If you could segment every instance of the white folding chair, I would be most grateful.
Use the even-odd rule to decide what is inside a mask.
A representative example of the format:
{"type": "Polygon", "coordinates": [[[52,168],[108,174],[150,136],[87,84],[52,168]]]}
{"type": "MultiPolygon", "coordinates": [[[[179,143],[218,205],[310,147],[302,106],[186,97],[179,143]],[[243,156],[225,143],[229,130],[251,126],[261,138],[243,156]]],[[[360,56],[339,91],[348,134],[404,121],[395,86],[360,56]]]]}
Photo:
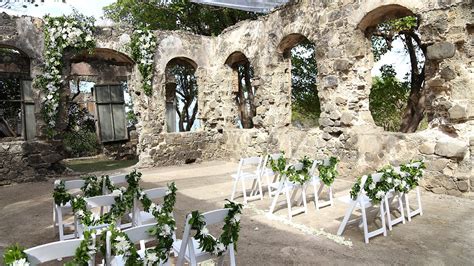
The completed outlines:
{"type": "Polygon", "coordinates": [[[266,156],[263,162],[261,172],[261,177],[265,177],[269,196],[270,198],[275,194],[278,187],[279,182],[277,182],[278,174],[279,173],[275,173],[272,169],[267,167],[267,165],[270,161],[270,159],[275,161],[283,155],[282,153],[277,153],[273,154],[270,154],[266,156]]]}
{"type": "MultiPolygon", "coordinates": [[[[305,214],[307,213],[306,190],[306,185],[295,184],[289,181],[287,176],[283,175],[280,179],[277,190],[273,199],[270,209],[270,213],[273,213],[277,204],[280,194],[285,194],[288,211],[289,220],[291,221],[292,217],[293,216],[304,212],[305,214]],[[292,209],[292,203],[293,203],[297,193],[301,188],[301,197],[300,201],[303,203],[303,207],[292,209]]],[[[285,170],[288,170],[289,167],[294,167],[295,170],[298,171],[303,169],[303,163],[298,163],[291,166],[287,166],[285,170]]]]}
{"type": "MultiPolygon", "coordinates": [[[[191,218],[190,213],[187,217],[184,231],[182,240],[178,240],[173,243],[173,247],[175,254],[178,254],[178,257],[176,265],[179,266],[185,265],[184,264],[185,259],[190,265],[194,266],[201,262],[214,258],[215,258],[215,255],[204,251],[199,248],[199,241],[195,239],[191,235],[191,225],[188,223],[191,218]]],[[[228,213],[229,209],[220,209],[218,210],[210,211],[202,214],[207,226],[220,223],[224,223],[224,220],[228,213]]],[[[229,254],[230,260],[230,265],[235,266],[236,264],[235,258],[234,243],[230,243],[227,248],[227,249],[218,259],[218,265],[223,265],[225,255],[229,254]]]]}
{"type": "MultiPolygon", "coordinates": [[[[363,225],[365,243],[369,243],[369,239],[376,236],[380,234],[387,235],[386,225],[385,220],[385,215],[384,204],[385,198],[381,201],[379,205],[378,212],[380,216],[381,220],[381,227],[369,232],[367,218],[367,209],[374,206],[370,198],[365,195],[364,187],[368,177],[364,175],[361,180],[360,186],[360,190],[355,201],[348,194],[347,196],[338,198],[341,202],[346,203],[349,207],[338,230],[337,235],[342,235],[348,223],[360,222],[360,220],[362,217],[362,227],[363,225]],[[349,220],[353,212],[356,208],[361,210],[362,216],[357,218],[350,221],[349,220]]],[[[371,175],[372,179],[375,183],[379,182],[383,174],[381,173],[376,173],[371,175]]]]}
{"type": "MultiPolygon", "coordinates": [[[[80,245],[82,239],[75,239],[71,240],[59,241],[38,246],[24,250],[24,251],[27,256],[28,261],[31,265],[35,265],[43,263],[68,257],[72,257],[75,256],[76,250],[80,245]]],[[[95,256],[91,256],[91,259],[88,263],[89,266],[95,265],[95,256]]],[[[96,236],[92,235],[92,240],[95,247],[95,237],[96,236]]]]}
{"type": "MultiPolygon", "coordinates": [[[[144,258],[146,249],[145,244],[152,241],[156,240],[155,236],[149,234],[150,229],[152,229],[157,223],[148,224],[139,226],[124,230],[123,231],[128,237],[132,243],[136,244],[140,244],[140,248],[137,252],[139,256],[143,259],[144,258]]],[[[121,255],[117,256],[113,256],[112,253],[111,236],[111,232],[107,230],[106,241],[106,261],[109,265],[118,266],[122,266],[126,264],[126,262],[121,255]]],[[[170,265],[170,258],[164,263],[160,262],[159,265],[160,266],[170,265]]],[[[148,248],[153,248],[152,246],[148,248]]]]}
{"type": "MultiPolygon", "coordinates": [[[[128,184],[126,177],[127,174],[119,174],[121,175],[109,176],[109,179],[112,184],[113,185],[120,184],[124,184],[124,185],[128,184]]],[[[103,194],[104,195],[111,193],[113,191],[109,191],[106,185],[106,178],[103,178],[103,182],[102,186],[103,194]]]]}
{"type": "Polygon", "coordinates": [[[237,173],[231,175],[234,181],[233,190],[231,196],[231,201],[233,201],[236,193],[237,187],[239,182],[241,183],[244,201],[245,205],[249,200],[259,199],[263,199],[263,194],[262,189],[260,172],[262,161],[262,157],[251,157],[247,158],[241,158],[238,168],[237,173]],[[250,195],[248,197],[245,182],[246,180],[249,181],[251,180],[253,182],[250,195]],[[256,171],[245,172],[244,169],[248,167],[255,167],[256,171]],[[258,189],[258,195],[255,191],[257,191],[258,189]]]}
{"type": "Polygon", "coordinates": [[[315,206],[317,210],[324,207],[333,205],[333,194],[332,185],[330,186],[326,186],[323,181],[319,178],[319,175],[315,175],[316,168],[320,165],[328,166],[329,164],[329,159],[326,159],[322,161],[315,160],[311,168],[310,173],[312,176],[310,183],[313,187],[314,191],[314,200],[315,206]],[[328,193],[329,200],[325,201],[320,201],[320,196],[322,192],[325,187],[329,188],[328,189],[327,193],[328,193]]]}
{"type": "MultiPolygon", "coordinates": [[[[65,219],[64,214],[72,214],[71,202],[69,202],[64,205],[57,205],[53,200],[53,231],[56,236],[56,228],[58,228],[59,234],[59,241],[75,238],[75,233],[67,234],[64,233],[66,227],[74,226],[74,222],[69,223],[65,223],[65,219]]],[[[84,180],[70,180],[65,182],[65,188],[67,192],[73,194],[80,191],[81,187],[84,186],[85,182],[84,180]]],[[[75,227],[74,230],[75,232],[75,227]]]]}
{"type": "MultiPolygon", "coordinates": [[[[134,205],[132,215],[132,221],[134,226],[138,226],[151,223],[155,223],[156,222],[155,218],[152,213],[148,212],[145,211],[140,209],[140,200],[136,198],[134,198],[134,205]]],[[[156,188],[145,190],[142,191],[144,192],[147,197],[153,201],[159,199],[164,199],[168,191],[168,188],[164,187],[160,188],[156,188]]]]}
{"type": "MultiPolygon", "coordinates": [[[[101,211],[109,212],[111,210],[111,206],[115,203],[115,195],[103,195],[101,196],[97,196],[93,197],[85,198],[87,205],[87,209],[92,211],[96,215],[102,215],[101,211]]],[[[77,231],[77,237],[82,237],[84,230],[84,224],[80,223],[80,219],[76,217],[75,220],[77,231]]],[[[110,224],[98,224],[100,225],[90,226],[87,228],[91,229],[98,229],[103,228],[108,226],[110,224]]],[[[119,228],[121,224],[121,219],[117,217],[116,224],[119,228]]]]}
{"type": "MultiPolygon", "coordinates": [[[[412,210],[409,203],[409,195],[408,197],[409,192],[404,194],[405,206],[407,214],[407,218],[410,223],[411,219],[411,218],[419,214],[421,217],[423,214],[421,199],[421,192],[419,187],[418,186],[415,188],[416,194],[416,200],[418,204],[417,208],[412,210]]],[[[420,163],[419,162],[415,162],[415,163],[405,165],[408,167],[418,168],[420,167],[420,163]]]]}

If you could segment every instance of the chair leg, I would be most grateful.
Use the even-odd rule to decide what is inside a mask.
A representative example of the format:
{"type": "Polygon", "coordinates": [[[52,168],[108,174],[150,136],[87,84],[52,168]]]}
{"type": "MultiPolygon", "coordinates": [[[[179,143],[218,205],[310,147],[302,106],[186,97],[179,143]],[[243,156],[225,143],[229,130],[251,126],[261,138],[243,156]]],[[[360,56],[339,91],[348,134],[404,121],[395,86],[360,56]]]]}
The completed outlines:
{"type": "Polygon", "coordinates": [[[53,235],[55,238],[57,231],[57,222],[56,205],[54,201],[53,202],[53,235]]]}
{"type": "Polygon", "coordinates": [[[291,222],[292,218],[291,205],[291,198],[289,192],[290,191],[286,191],[286,196],[288,208],[289,219],[291,222]]]}
{"type": "Polygon", "coordinates": [[[59,233],[59,237],[60,241],[66,240],[64,238],[64,230],[63,219],[62,210],[60,206],[57,209],[56,207],[57,215],[58,229],[59,233]]]}
{"type": "MultiPolygon", "coordinates": [[[[380,207],[380,211],[382,215],[381,214],[381,219],[383,231],[383,235],[386,236],[387,236],[386,224],[384,223],[386,223],[385,219],[385,215],[382,214],[385,212],[383,204],[381,202],[380,207]]],[[[388,213],[388,210],[387,211],[388,213]]]]}
{"type": "Polygon", "coordinates": [[[347,211],[339,228],[338,227],[337,235],[341,236],[344,231],[347,224],[351,215],[357,204],[357,201],[353,201],[347,211]]]}
{"type": "Polygon", "coordinates": [[[307,208],[306,193],[306,186],[303,186],[302,189],[302,198],[304,209],[305,214],[307,214],[307,208]]]}
{"type": "Polygon", "coordinates": [[[332,186],[329,186],[329,196],[330,206],[334,205],[333,204],[333,193],[332,186]]]}
{"type": "Polygon", "coordinates": [[[411,221],[411,212],[409,204],[408,193],[405,193],[404,195],[406,206],[405,204],[407,214],[407,218],[410,223],[411,221]]]}
{"type": "Polygon", "coordinates": [[[402,223],[405,224],[406,220],[405,222],[405,214],[404,210],[403,203],[402,199],[404,195],[403,193],[402,193],[398,195],[398,198],[399,210],[401,214],[402,219],[402,223]]]}
{"type": "Polygon", "coordinates": [[[261,179],[262,178],[258,177],[258,181],[260,196],[260,200],[263,200],[263,195],[262,184],[261,179]]]}
{"type": "Polygon", "coordinates": [[[234,245],[235,244],[231,243],[228,248],[229,249],[230,265],[231,266],[236,266],[235,253],[234,249],[234,245]]]}
{"type": "Polygon", "coordinates": [[[368,228],[366,213],[365,207],[363,206],[361,206],[362,218],[363,227],[364,233],[364,239],[366,244],[368,244],[369,243],[368,228]]]}
{"type": "MultiPolygon", "coordinates": [[[[392,226],[391,215],[389,205],[388,198],[385,198],[384,202],[386,211],[387,219],[387,223],[390,231],[392,230],[392,226]]],[[[385,215],[381,214],[381,217],[385,215]]]]}
{"type": "Polygon", "coordinates": [[[417,198],[419,211],[420,216],[424,215],[423,214],[421,200],[421,192],[419,187],[416,187],[417,198]]]}
{"type": "Polygon", "coordinates": [[[244,204],[247,204],[247,195],[245,186],[245,182],[243,178],[242,177],[241,182],[242,187],[244,202],[243,200],[244,204]]]}
{"type": "Polygon", "coordinates": [[[231,201],[235,200],[234,199],[237,187],[238,179],[234,180],[234,183],[232,192],[231,197],[231,201]]]}
{"type": "Polygon", "coordinates": [[[314,194],[314,201],[316,210],[319,210],[319,200],[318,191],[316,183],[313,184],[314,194]]]}

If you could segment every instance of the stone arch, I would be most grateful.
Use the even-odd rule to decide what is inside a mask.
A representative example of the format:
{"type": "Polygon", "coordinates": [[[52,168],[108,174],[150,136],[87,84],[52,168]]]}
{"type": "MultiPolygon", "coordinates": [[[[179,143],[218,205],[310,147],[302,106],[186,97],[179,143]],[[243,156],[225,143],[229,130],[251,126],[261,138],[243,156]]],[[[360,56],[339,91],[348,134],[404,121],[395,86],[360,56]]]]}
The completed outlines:
{"type": "Polygon", "coordinates": [[[165,80],[166,122],[167,132],[182,132],[195,130],[200,125],[197,118],[198,114],[198,88],[197,79],[195,75],[198,67],[197,63],[193,60],[187,57],[174,57],[166,63],[165,72],[165,80]]]}
{"type": "Polygon", "coordinates": [[[36,135],[36,127],[35,110],[34,95],[32,89],[32,85],[30,73],[31,64],[29,56],[21,50],[13,46],[9,45],[0,44],[0,138],[11,137],[15,138],[20,137],[27,140],[33,139],[36,135]]]}
{"type": "Polygon", "coordinates": [[[288,59],[282,64],[288,64],[285,68],[285,75],[287,75],[291,89],[289,89],[291,102],[291,120],[293,124],[302,127],[313,127],[319,125],[319,121],[321,110],[317,87],[316,88],[317,80],[316,49],[315,44],[302,34],[298,33],[291,33],[282,38],[277,47],[277,53],[282,54],[284,59],[288,59]]]}
{"type": "Polygon", "coordinates": [[[238,111],[237,123],[240,128],[254,128],[254,123],[253,119],[256,115],[255,97],[256,89],[251,82],[254,77],[254,70],[249,60],[245,55],[245,54],[239,51],[235,51],[228,56],[224,64],[233,69],[234,75],[232,87],[232,90],[238,111]]]}
{"type": "Polygon", "coordinates": [[[366,34],[369,32],[381,22],[402,17],[414,15],[414,13],[409,9],[401,5],[397,4],[386,5],[380,6],[374,9],[365,15],[360,21],[357,26],[361,30],[366,34]]]}

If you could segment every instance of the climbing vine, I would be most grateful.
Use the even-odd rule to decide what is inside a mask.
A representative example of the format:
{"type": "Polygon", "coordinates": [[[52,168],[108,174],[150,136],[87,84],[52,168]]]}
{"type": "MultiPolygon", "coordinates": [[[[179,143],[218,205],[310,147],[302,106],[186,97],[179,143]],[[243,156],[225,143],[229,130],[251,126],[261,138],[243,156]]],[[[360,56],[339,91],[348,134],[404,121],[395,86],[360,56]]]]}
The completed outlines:
{"type": "Polygon", "coordinates": [[[138,69],[142,77],[142,87],[145,94],[149,96],[152,94],[152,84],[154,67],[153,66],[155,50],[156,50],[157,42],[156,37],[151,30],[149,30],[147,26],[141,26],[133,32],[130,45],[132,57],[138,65],[138,69]]]}
{"type": "Polygon", "coordinates": [[[47,126],[46,130],[46,134],[51,137],[55,135],[56,122],[58,118],[58,112],[60,97],[60,89],[65,80],[62,74],[63,64],[63,56],[65,51],[70,51],[79,52],[85,50],[90,50],[95,47],[96,43],[92,36],[95,26],[93,17],[87,17],[77,13],[67,16],[55,17],[45,16],[43,32],[44,34],[44,67],[43,74],[37,77],[34,84],[43,91],[44,95],[42,113],[47,126]]]}

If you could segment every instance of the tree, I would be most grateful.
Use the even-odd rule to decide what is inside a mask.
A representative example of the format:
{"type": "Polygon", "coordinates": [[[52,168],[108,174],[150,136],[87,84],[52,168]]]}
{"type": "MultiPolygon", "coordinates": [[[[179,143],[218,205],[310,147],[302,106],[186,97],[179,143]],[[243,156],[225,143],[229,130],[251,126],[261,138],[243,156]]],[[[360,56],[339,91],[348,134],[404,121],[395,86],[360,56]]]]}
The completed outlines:
{"type": "Polygon", "coordinates": [[[253,77],[254,72],[253,68],[248,60],[244,60],[244,61],[237,63],[234,68],[237,72],[238,76],[238,91],[235,98],[239,110],[241,123],[243,128],[254,128],[253,119],[256,114],[256,107],[254,101],[256,90],[255,92],[255,87],[252,86],[251,81],[253,77]]]}
{"type": "Polygon", "coordinates": [[[315,56],[315,45],[306,38],[291,50],[291,60],[292,94],[292,120],[301,124],[306,124],[309,126],[317,126],[320,113],[320,104],[318,95],[316,82],[317,74],[317,68],[315,56]]]}
{"type": "Polygon", "coordinates": [[[180,64],[176,64],[170,68],[170,74],[174,75],[176,82],[176,87],[175,91],[177,100],[176,109],[179,119],[178,125],[180,132],[190,131],[196,119],[198,108],[198,98],[197,100],[198,90],[196,78],[194,74],[196,69],[190,65],[180,64]]]}
{"type": "Polygon", "coordinates": [[[373,85],[369,96],[370,106],[370,110],[377,126],[382,126],[387,131],[397,131],[400,127],[404,108],[408,99],[410,88],[408,82],[400,82],[396,77],[396,73],[394,69],[391,65],[384,65],[381,69],[381,77],[373,77],[373,85]]]}
{"type": "Polygon", "coordinates": [[[398,38],[402,40],[410,58],[410,67],[411,65],[409,80],[409,95],[405,109],[402,116],[399,131],[404,132],[415,132],[423,118],[425,109],[423,93],[422,92],[425,79],[424,80],[425,68],[424,63],[426,51],[426,45],[422,44],[419,36],[417,32],[419,25],[419,19],[413,16],[408,16],[402,18],[391,20],[378,24],[374,29],[370,29],[372,36],[372,47],[374,54],[376,60],[380,59],[380,56],[391,50],[393,41],[398,38]]]}
{"type": "Polygon", "coordinates": [[[151,29],[172,30],[185,30],[198,34],[210,36],[219,34],[226,28],[240,21],[247,19],[255,19],[259,16],[257,13],[240,11],[238,10],[192,3],[188,0],[172,0],[168,1],[154,0],[143,1],[139,0],[118,0],[118,1],[104,8],[105,16],[116,22],[125,22],[134,25],[141,23],[149,24],[151,29]]]}

